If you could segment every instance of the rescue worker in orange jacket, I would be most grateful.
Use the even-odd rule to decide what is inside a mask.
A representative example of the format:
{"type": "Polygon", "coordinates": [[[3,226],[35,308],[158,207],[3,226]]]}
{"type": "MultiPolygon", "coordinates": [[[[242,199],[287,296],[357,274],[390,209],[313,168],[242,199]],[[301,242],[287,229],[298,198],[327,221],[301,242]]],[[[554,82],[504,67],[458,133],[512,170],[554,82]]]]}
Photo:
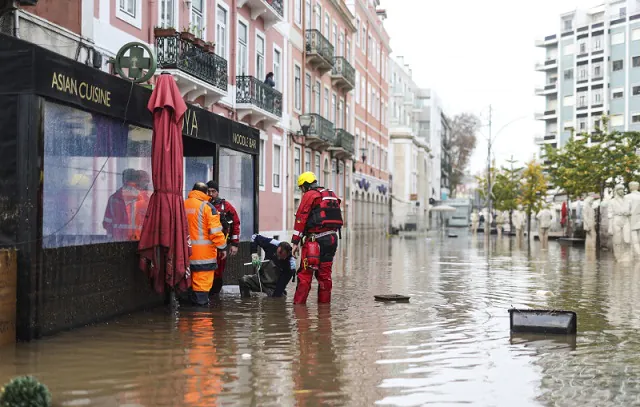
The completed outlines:
{"type": "Polygon", "coordinates": [[[220,221],[220,217],[214,206],[209,201],[206,183],[198,182],[194,186],[185,203],[185,209],[192,248],[192,254],[190,258],[190,270],[192,278],[192,288],[195,304],[200,305],[209,305],[209,293],[214,281],[214,274],[217,267],[217,256],[218,250],[222,251],[222,257],[226,257],[224,250],[227,245],[220,221]]]}
{"type": "Polygon", "coordinates": [[[103,220],[103,226],[112,241],[130,241],[139,240],[146,212],[148,201],[138,187],[138,171],[130,168],[124,170],[122,174],[123,186],[109,197],[103,220]]]}
{"type": "MultiPolygon", "coordinates": [[[[209,196],[211,197],[211,201],[220,215],[221,222],[223,227],[223,231],[226,237],[229,245],[228,254],[234,257],[238,251],[240,231],[240,219],[236,210],[231,203],[219,197],[219,187],[217,182],[212,180],[207,183],[209,196]]],[[[214,283],[212,288],[210,294],[219,294],[223,285],[223,275],[226,265],[226,258],[221,258],[223,251],[218,251],[218,268],[216,269],[214,283]]]]}
{"type": "Polygon", "coordinates": [[[339,198],[330,190],[318,186],[316,176],[311,172],[305,172],[298,177],[298,187],[304,192],[296,214],[292,241],[293,255],[297,255],[300,249],[300,243],[304,239],[296,292],[294,298],[294,304],[305,304],[310,291],[312,278],[314,273],[318,282],[318,303],[327,303],[331,302],[332,278],[331,279],[333,259],[337,250],[337,232],[343,224],[339,198]],[[312,260],[317,260],[319,264],[312,266],[312,260]]]}

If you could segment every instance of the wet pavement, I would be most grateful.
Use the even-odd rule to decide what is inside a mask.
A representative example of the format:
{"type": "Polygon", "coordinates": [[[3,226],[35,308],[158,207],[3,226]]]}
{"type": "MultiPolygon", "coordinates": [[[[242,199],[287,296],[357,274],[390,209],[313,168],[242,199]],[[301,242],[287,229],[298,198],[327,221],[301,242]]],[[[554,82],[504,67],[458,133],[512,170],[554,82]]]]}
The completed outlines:
{"type": "Polygon", "coordinates": [[[317,306],[315,293],[311,294],[308,307],[292,307],[293,284],[286,300],[253,297],[245,301],[230,293],[215,302],[210,311],[181,310],[175,315],[163,309],[123,317],[115,321],[0,350],[0,384],[17,374],[34,374],[51,388],[57,406],[303,406],[336,405],[445,406],[459,404],[482,406],[640,406],[640,317],[634,306],[640,301],[640,265],[615,265],[606,254],[602,260],[586,260],[584,250],[551,243],[548,251],[542,252],[535,243],[530,251],[518,248],[514,240],[492,238],[490,255],[482,235],[476,238],[459,231],[457,240],[434,234],[413,237],[355,236],[343,240],[334,268],[334,292],[332,306],[317,306]],[[578,312],[578,337],[543,338],[528,336],[510,337],[508,310],[511,306],[566,309],[578,312]],[[388,304],[373,301],[374,294],[403,293],[412,296],[409,304],[388,304]]]}

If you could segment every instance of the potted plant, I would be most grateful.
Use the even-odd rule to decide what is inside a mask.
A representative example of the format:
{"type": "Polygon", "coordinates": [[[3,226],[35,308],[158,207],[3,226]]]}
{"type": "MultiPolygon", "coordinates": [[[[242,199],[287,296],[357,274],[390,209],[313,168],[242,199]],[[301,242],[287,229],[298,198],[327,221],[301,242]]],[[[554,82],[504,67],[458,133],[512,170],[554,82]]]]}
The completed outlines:
{"type": "Polygon", "coordinates": [[[195,46],[196,46],[200,48],[204,48],[205,46],[205,42],[202,38],[198,37],[196,37],[193,42],[195,46]]]}
{"type": "Polygon", "coordinates": [[[157,26],[155,27],[154,28],[154,36],[157,37],[170,37],[175,35],[177,30],[173,27],[163,27],[157,26]]]}
{"type": "Polygon", "coordinates": [[[182,31],[180,34],[180,38],[188,42],[193,42],[195,39],[195,34],[190,31],[189,29],[185,28],[184,27],[182,31]]]}
{"type": "Polygon", "coordinates": [[[204,48],[205,52],[212,54],[216,53],[215,52],[215,44],[212,42],[206,42],[204,48]]]}

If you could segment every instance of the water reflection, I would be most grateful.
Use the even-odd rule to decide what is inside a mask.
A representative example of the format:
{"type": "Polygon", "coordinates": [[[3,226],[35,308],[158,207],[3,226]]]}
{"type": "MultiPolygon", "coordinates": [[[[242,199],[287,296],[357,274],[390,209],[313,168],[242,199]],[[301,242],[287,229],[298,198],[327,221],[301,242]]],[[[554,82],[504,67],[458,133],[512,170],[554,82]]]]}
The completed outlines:
{"type": "Polygon", "coordinates": [[[638,405],[640,366],[638,359],[640,318],[633,307],[640,299],[640,265],[613,263],[606,253],[599,261],[581,249],[550,243],[548,251],[541,251],[537,242],[519,247],[514,239],[473,237],[458,231],[458,239],[449,239],[438,233],[412,237],[354,234],[341,240],[334,270],[334,293],[332,306],[317,306],[315,289],[306,307],[292,307],[290,295],[287,299],[254,298],[243,300],[235,295],[224,295],[207,310],[181,310],[175,315],[163,309],[124,317],[110,323],[68,332],[46,340],[0,349],[0,382],[18,374],[34,373],[51,388],[58,405],[237,406],[393,405],[398,406],[461,404],[507,406],[576,405],[591,406],[638,405]],[[508,309],[514,307],[570,309],[578,313],[578,335],[571,337],[510,336],[508,309]],[[412,296],[409,304],[375,303],[374,294],[395,293],[412,296]]]}

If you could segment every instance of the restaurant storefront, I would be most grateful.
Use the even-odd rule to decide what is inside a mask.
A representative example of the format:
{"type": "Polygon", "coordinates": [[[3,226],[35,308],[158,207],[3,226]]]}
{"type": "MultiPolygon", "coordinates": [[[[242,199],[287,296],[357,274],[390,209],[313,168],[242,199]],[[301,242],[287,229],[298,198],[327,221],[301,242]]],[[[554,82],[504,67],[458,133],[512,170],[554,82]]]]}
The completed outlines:
{"type": "MultiPolygon", "coordinates": [[[[134,186],[141,196],[152,194],[151,163],[152,117],[146,106],[152,91],[66,58],[30,43],[0,35],[0,150],[0,246],[19,249],[18,288],[18,339],[31,339],[163,303],[165,298],[154,293],[138,267],[137,235],[117,230],[113,223],[121,206],[110,204],[114,197],[127,195],[127,188],[134,186]]],[[[249,256],[250,235],[258,230],[258,198],[257,163],[259,155],[259,131],[195,106],[189,106],[183,124],[185,196],[196,181],[218,180],[222,195],[236,206],[242,221],[240,253],[227,264],[226,281],[233,281],[246,272],[242,264],[249,256]]],[[[138,200],[133,211],[146,211],[144,200],[138,200]]]]}

